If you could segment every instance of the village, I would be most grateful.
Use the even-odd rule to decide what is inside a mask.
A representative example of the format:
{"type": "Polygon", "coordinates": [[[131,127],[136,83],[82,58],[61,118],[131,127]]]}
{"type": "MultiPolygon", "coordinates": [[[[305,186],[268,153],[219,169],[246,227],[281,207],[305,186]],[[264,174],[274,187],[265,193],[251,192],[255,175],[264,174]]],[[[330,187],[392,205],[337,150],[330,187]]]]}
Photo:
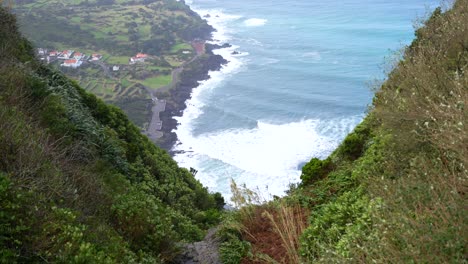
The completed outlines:
{"type": "MultiPolygon", "coordinates": [[[[57,61],[61,61],[60,66],[64,67],[73,68],[78,68],[87,62],[97,62],[101,61],[103,57],[101,54],[95,53],[87,55],[78,51],[72,50],[65,50],[61,51],[51,50],[50,51],[44,48],[37,48],[37,54],[39,59],[49,64],[57,61]]],[[[134,56],[129,58],[129,64],[141,63],[150,57],[148,54],[138,53],[134,56]]],[[[118,71],[120,67],[118,65],[114,65],[112,68],[113,71],[118,71]]]]}

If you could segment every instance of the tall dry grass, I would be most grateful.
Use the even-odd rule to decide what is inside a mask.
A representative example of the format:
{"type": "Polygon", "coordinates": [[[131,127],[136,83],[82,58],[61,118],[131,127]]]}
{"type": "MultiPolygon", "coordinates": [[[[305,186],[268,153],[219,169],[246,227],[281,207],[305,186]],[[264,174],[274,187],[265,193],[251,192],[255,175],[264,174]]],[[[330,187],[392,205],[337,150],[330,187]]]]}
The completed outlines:
{"type": "Polygon", "coordinates": [[[231,180],[232,201],[238,210],[240,217],[240,232],[244,234],[244,239],[251,241],[254,254],[253,259],[254,263],[301,263],[300,255],[298,250],[300,237],[306,227],[308,214],[307,210],[296,204],[288,204],[283,201],[266,202],[259,190],[250,190],[244,185],[237,185],[235,181],[231,180]],[[277,238],[282,250],[271,252],[262,252],[262,248],[266,246],[277,238]]]}
{"type": "Polygon", "coordinates": [[[289,263],[301,263],[300,255],[298,250],[300,237],[306,227],[306,215],[308,215],[303,208],[297,205],[291,206],[281,203],[276,209],[273,213],[268,211],[264,212],[265,216],[269,219],[273,227],[273,231],[281,236],[282,245],[285,249],[287,253],[286,257],[289,261],[289,263]]]}

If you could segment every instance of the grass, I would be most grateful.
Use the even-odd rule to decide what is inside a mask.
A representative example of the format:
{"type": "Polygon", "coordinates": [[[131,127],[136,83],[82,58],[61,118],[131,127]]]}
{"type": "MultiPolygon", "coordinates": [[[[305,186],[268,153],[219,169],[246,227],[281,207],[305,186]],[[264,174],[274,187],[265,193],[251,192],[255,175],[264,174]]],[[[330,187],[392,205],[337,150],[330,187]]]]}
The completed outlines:
{"type": "Polygon", "coordinates": [[[110,56],[106,61],[106,63],[111,64],[128,64],[129,62],[129,57],[127,56],[110,56]]]}
{"type": "Polygon", "coordinates": [[[160,88],[167,85],[171,84],[172,80],[172,75],[162,75],[155,77],[147,78],[139,82],[141,83],[147,87],[151,89],[155,89],[160,88]]]}
{"type": "Polygon", "coordinates": [[[182,50],[188,50],[192,51],[193,49],[191,45],[187,43],[180,43],[175,45],[171,48],[170,52],[173,53],[177,53],[182,50]]]}
{"type": "Polygon", "coordinates": [[[184,61],[180,60],[178,57],[174,56],[164,56],[164,59],[173,67],[178,67],[182,65],[184,61]]]}
{"type": "Polygon", "coordinates": [[[147,69],[154,70],[162,71],[166,70],[170,70],[172,69],[168,67],[152,66],[148,66],[147,69]]]}

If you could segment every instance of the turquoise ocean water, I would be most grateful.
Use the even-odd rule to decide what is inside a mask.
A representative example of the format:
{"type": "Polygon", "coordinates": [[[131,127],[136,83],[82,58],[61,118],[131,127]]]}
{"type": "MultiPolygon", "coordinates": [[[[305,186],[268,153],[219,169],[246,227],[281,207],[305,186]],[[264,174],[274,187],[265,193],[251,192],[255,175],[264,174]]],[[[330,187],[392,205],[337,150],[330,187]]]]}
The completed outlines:
{"type": "Polygon", "coordinates": [[[425,0],[330,0],[326,1],[306,0],[186,0],[189,5],[218,30],[213,36],[215,43],[231,43],[233,47],[215,51],[231,62],[219,72],[212,72],[210,80],[203,82],[195,89],[176,130],[180,143],[174,148],[185,153],[174,156],[181,166],[198,169],[197,178],[213,191],[218,191],[229,197],[229,186],[231,178],[252,188],[259,188],[267,199],[271,195],[282,195],[290,183],[299,181],[301,166],[313,157],[323,158],[330,154],[340,142],[362,119],[373,96],[368,84],[374,80],[382,78],[385,58],[411,42],[414,36],[413,22],[437,6],[437,1],[425,0]]]}

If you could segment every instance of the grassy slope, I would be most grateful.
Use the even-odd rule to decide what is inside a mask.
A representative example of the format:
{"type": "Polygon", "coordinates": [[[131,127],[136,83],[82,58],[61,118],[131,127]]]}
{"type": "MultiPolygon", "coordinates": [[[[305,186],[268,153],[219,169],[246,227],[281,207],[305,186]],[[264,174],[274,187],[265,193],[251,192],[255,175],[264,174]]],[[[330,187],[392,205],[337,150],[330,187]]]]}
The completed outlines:
{"type": "MultiPolygon", "coordinates": [[[[452,10],[442,13],[437,9],[424,27],[416,32],[417,39],[406,50],[403,56],[375,96],[373,107],[366,119],[345,140],[327,160],[314,159],[303,168],[302,183],[291,190],[291,194],[280,202],[275,202],[259,207],[249,207],[242,210],[229,221],[225,222],[222,234],[225,240],[221,250],[224,263],[237,263],[251,250],[255,256],[245,259],[243,263],[288,263],[286,259],[299,256],[305,263],[317,262],[326,263],[358,262],[395,263],[462,263],[466,261],[467,227],[466,199],[468,171],[468,136],[466,131],[468,91],[468,0],[457,0],[452,10]],[[264,244],[272,241],[255,236],[257,230],[248,228],[256,221],[264,226],[271,222],[262,211],[267,211],[280,216],[284,208],[291,208],[291,204],[299,204],[304,212],[311,211],[308,224],[300,237],[281,243],[274,261],[264,255],[264,244]],[[288,243],[295,245],[298,251],[287,251],[285,247],[288,243]]],[[[281,241],[281,233],[287,233],[287,227],[279,231],[271,226],[270,233],[278,233],[276,241],[281,241]]],[[[298,218],[289,217],[286,227],[298,226],[298,218]]]]}
{"type": "Polygon", "coordinates": [[[0,114],[0,263],[31,262],[92,263],[130,263],[141,262],[154,263],[170,261],[177,253],[180,242],[202,239],[204,229],[216,222],[223,202],[220,195],[212,195],[185,169],[179,168],[166,152],[155,146],[132,124],[121,110],[107,105],[81,88],[62,74],[40,64],[34,58],[31,44],[18,33],[15,18],[0,7],[0,114]]]}

